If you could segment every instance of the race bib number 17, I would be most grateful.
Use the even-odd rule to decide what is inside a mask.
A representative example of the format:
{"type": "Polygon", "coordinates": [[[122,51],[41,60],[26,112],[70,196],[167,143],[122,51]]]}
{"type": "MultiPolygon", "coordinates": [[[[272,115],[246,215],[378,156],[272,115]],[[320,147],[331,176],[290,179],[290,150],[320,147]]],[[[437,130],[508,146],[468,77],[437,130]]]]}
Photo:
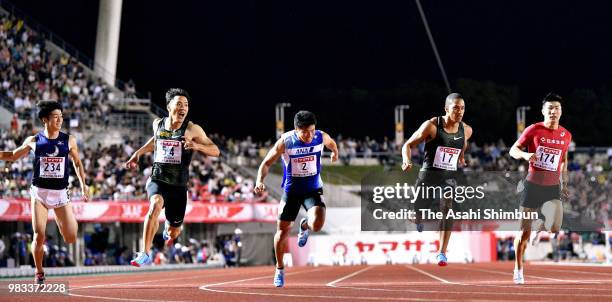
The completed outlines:
{"type": "Polygon", "coordinates": [[[457,171],[457,165],[460,153],[461,153],[461,149],[441,146],[437,146],[433,164],[434,167],[446,170],[457,171]]]}

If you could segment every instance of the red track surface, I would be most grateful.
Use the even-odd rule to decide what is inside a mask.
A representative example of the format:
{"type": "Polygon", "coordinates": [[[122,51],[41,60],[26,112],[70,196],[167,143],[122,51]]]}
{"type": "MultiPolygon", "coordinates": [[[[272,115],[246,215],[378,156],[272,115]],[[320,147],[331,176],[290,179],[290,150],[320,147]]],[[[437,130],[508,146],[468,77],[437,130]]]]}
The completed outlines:
{"type": "MultiPolygon", "coordinates": [[[[336,267],[303,267],[287,269],[285,288],[274,288],[272,282],[274,269],[270,267],[180,271],[71,277],[61,278],[70,282],[70,296],[46,296],[36,298],[32,296],[0,296],[0,301],[45,301],[218,301],[226,302],[235,301],[445,301],[453,300],[490,301],[612,301],[612,267],[547,266],[527,265],[525,272],[526,284],[518,286],[512,283],[512,263],[483,263],[478,264],[452,264],[443,268],[433,265],[354,266],[336,267]]],[[[60,280],[60,278],[49,278],[49,280],[60,280]]]]}

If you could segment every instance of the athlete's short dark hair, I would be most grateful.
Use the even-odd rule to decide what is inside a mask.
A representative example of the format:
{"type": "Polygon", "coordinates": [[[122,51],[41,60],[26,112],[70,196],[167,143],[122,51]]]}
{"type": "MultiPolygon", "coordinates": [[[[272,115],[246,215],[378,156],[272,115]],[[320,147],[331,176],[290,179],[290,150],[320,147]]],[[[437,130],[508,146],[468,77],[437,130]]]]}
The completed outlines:
{"type": "Polygon", "coordinates": [[[462,95],[458,93],[452,93],[448,95],[445,100],[445,106],[449,106],[455,99],[463,99],[462,95]]]}
{"type": "Polygon", "coordinates": [[[52,111],[57,110],[63,111],[62,105],[59,102],[55,101],[48,100],[46,101],[41,101],[37,103],[38,113],[38,117],[41,121],[44,118],[48,118],[52,111]]]}
{"type": "Polygon", "coordinates": [[[302,110],[295,114],[294,121],[294,126],[297,128],[303,128],[308,127],[312,125],[316,125],[316,118],[313,112],[307,111],[302,110]]]}
{"type": "Polygon", "coordinates": [[[188,92],[186,90],[179,88],[172,88],[168,90],[165,95],[166,101],[166,105],[167,105],[177,96],[182,96],[186,98],[187,98],[188,102],[190,100],[190,96],[188,92]]]}
{"type": "Polygon", "coordinates": [[[550,92],[543,98],[542,103],[543,106],[546,102],[557,102],[561,103],[563,102],[563,98],[557,94],[552,92],[550,92]]]}

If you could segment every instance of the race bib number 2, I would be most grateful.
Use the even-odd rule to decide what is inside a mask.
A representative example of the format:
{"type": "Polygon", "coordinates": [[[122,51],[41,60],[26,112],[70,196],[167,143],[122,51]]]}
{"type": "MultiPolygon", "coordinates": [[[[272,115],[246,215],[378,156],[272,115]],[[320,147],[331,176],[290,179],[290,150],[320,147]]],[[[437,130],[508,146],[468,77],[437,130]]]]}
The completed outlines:
{"type": "Polygon", "coordinates": [[[308,156],[298,157],[291,159],[291,176],[296,177],[303,177],[312,176],[317,174],[317,165],[316,156],[312,155],[308,156]]]}
{"type": "Polygon", "coordinates": [[[174,164],[181,164],[182,147],[182,143],[175,140],[171,140],[157,139],[156,141],[155,162],[161,163],[174,164]]]}
{"type": "Polygon", "coordinates": [[[65,157],[40,157],[40,163],[39,176],[42,178],[63,178],[65,170],[64,171],[65,161],[65,157]]]}
{"type": "Polygon", "coordinates": [[[457,171],[457,165],[460,153],[461,153],[461,149],[441,146],[437,146],[433,164],[434,167],[446,170],[457,171]]]}
{"type": "Polygon", "coordinates": [[[549,171],[557,171],[558,169],[560,159],[562,154],[562,150],[558,149],[541,146],[538,146],[536,153],[536,160],[533,165],[537,168],[543,169],[549,171]]]}

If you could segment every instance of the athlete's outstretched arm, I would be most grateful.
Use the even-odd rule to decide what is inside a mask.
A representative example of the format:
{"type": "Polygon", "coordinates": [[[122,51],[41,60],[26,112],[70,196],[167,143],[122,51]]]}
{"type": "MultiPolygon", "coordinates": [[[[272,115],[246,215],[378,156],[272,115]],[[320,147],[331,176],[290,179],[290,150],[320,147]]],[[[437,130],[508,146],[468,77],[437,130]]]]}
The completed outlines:
{"type": "Polygon", "coordinates": [[[328,149],[332,151],[330,158],[332,163],[338,160],[339,153],[337,145],[335,141],[326,133],[322,131],[323,135],[323,143],[328,149]]]}
{"type": "Polygon", "coordinates": [[[78,147],[75,136],[70,135],[69,140],[69,146],[70,148],[69,155],[71,158],[76,174],[80,184],[82,196],[84,201],[89,201],[89,191],[87,188],[85,180],[85,175],[84,168],[79,156],[78,147]]]}
{"type": "Polygon", "coordinates": [[[9,161],[15,161],[25,156],[29,153],[30,150],[33,150],[33,144],[35,144],[35,136],[31,136],[26,138],[21,146],[12,151],[0,151],[0,160],[9,161]]]}
{"type": "Polygon", "coordinates": [[[154,151],[154,148],[155,136],[152,136],[142,147],[132,154],[132,155],[128,161],[124,164],[125,168],[130,169],[136,168],[138,165],[139,158],[143,155],[154,151]]]}
{"type": "Polygon", "coordinates": [[[285,151],[284,137],[281,137],[269,151],[264,159],[260,165],[255,185],[254,192],[258,194],[265,191],[265,186],[264,182],[263,182],[269,171],[269,169],[281,156],[285,151]]]}
{"type": "Polygon", "coordinates": [[[202,127],[191,122],[188,128],[189,135],[186,134],[184,145],[185,149],[190,150],[194,150],[199,152],[207,156],[217,157],[221,154],[219,149],[210,138],[208,138],[202,127]]]}
{"type": "Polygon", "coordinates": [[[427,120],[421,125],[417,131],[415,131],[402,147],[402,160],[403,158],[402,166],[402,170],[406,171],[412,168],[411,155],[411,148],[420,144],[427,139],[435,137],[436,127],[432,120],[427,120]]]}

